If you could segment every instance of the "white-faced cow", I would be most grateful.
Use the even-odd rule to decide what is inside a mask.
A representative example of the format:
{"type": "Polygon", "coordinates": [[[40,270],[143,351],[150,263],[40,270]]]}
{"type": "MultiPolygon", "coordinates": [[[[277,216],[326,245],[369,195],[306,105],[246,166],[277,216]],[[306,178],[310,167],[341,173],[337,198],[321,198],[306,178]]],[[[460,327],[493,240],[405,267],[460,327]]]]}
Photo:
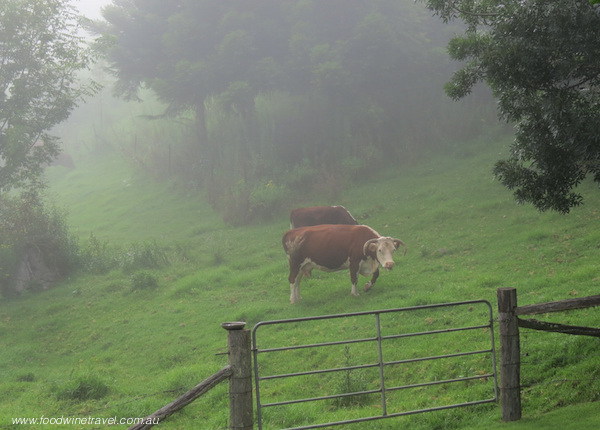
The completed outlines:
{"type": "Polygon", "coordinates": [[[394,267],[393,252],[402,245],[406,255],[406,245],[401,240],[388,237],[382,237],[370,227],[362,225],[324,225],[303,227],[290,230],[285,233],[282,239],[283,247],[288,256],[290,268],[289,280],[291,292],[290,301],[293,304],[300,299],[300,283],[303,276],[310,276],[313,269],[329,272],[350,269],[352,287],[351,294],[358,296],[357,287],[358,275],[367,276],[373,275],[371,280],[365,284],[364,290],[368,291],[374,284],[379,275],[379,265],[389,271],[394,267]]]}
{"type": "Polygon", "coordinates": [[[315,206],[295,209],[290,212],[290,229],[308,226],[312,226],[324,224],[338,224],[357,225],[359,224],[347,210],[342,206],[315,206]]]}

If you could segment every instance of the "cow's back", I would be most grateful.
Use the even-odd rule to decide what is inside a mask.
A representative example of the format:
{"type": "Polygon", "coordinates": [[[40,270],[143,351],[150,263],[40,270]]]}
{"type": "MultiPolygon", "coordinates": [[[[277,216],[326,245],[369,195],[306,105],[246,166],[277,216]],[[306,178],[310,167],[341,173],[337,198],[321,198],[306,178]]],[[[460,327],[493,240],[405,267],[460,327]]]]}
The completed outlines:
{"type": "Polygon", "coordinates": [[[312,207],[308,207],[295,209],[290,212],[290,224],[292,228],[298,228],[308,226],[313,226],[325,224],[337,224],[358,225],[358,223],[346,209],[342,206],[316,206],[312,207]]]}

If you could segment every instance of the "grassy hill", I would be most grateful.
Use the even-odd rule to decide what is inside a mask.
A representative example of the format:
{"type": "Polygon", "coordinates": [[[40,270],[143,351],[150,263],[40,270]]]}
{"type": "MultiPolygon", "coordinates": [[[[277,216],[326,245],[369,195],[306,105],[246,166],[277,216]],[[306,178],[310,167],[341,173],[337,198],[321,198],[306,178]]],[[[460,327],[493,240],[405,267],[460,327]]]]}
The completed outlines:
{"type": "MultiPolygon", "coordinates": [[[[141,271],[159,281],[157,286],[141,283],[133,270],[114,269],[104,274],[83,273],[72,277],[51,290],[0,301],[0,428],[48,428],[44,426],[11,426],[12,417],[142,417],[151,413],[226,365],[226,335],[219,323],[244,319],[250,328],[259,321],[482,299],[495,305],[497,287],[517,287],[520,305],[598,294],[600,275],[600,192],[591,182],[582,185],[587,203],[566,216],[537,212],[533,207],[516,205],[510,193],[491,177],[491,165],[508,151],[509,140],[498,142],[483,141],[460,145],[415,164],[378,172],[374,180],[348,188],[336,202],[315,201],[310,204],[342,204],[361,222],[384,234],[402,239],[408,246],[407,256],[396,255],[396,269],[382,274],[372,291],[351,297],[349,273],[317,273],[302,282],[302,301],[290,306],[287,262],[280,239],[289,225],[287,208],[262,225],[230,228],[196,194],[183,192],[178,183],[158,183],[133,173],[116,153],[76,159],[77,169],[51,168],[47,172],[56,201],[70,208],[70,225],[84,247],[93,236],[98,249],[119,258],[143,251],[161,255],[164,261],[159,268],[141,271]]],[[[443,411],[346,427],[359,429],[546,428],[547,421],[562,423],[564,429],[577,418],[581,429],[598,428],[597,403],[600,398],[599,339],[530,332],[522,336],[525,365],[522,371],[524,420],[520,423],[498,425],[500,410],[494,405],[443,411]],[[540,415],[552,411],[551,419],[540,415]]],[[[175,429],[193,428],[216,429],[227,427],[227,390],[226,383],[156,428],[175,429]]],[[[266,429],[298,425],[298,420],[318,418],[336,408],[328,403],[309,410],[297,409],[267,417],[266,429]]],[[[599,309],[548,315],[541,319],[573,325],[598,326],[599,309]]],[[[422,315],[421,320],[449,324],[472,317],[455,314],[422,315]]],[[[428,402],[442,401],[464,389],[422,392],[428,402]]],[[[376,405],[368,401],[364,406],[333,410],[342,417],[376,405]]],[[[291,334],[284,332],[272,334],[277,340],[288,341],[291,334]]],[[[352,349],[349,360],[359,360],[362,350],[352,349]]],[[[283,384],[274,390],[302,390],[283,384]]],[[[414,347],[433,348],[429,340],[414,347]]],[[[103,426],[75,426],[87,429],[103,426]]],[[[431,369],[420,369],[425,376],[431,369]]]]}

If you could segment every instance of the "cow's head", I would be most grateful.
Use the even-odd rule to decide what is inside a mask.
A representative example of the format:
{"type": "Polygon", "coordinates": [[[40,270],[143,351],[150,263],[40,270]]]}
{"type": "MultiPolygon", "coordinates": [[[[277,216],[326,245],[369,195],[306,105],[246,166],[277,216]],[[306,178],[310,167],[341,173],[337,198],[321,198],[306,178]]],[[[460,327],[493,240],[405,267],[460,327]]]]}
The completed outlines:
{"type": "Polygon", "coordinates": [[[394,267],[393,253],[402,245],[404,248],[404,255],[406,255],[406,245],[401,240],[388,237],[381,237],[369,240],[364,244],[363,251],[363,255],[374,254],[377,260],[383,268],[389,271],[394,267]]]}

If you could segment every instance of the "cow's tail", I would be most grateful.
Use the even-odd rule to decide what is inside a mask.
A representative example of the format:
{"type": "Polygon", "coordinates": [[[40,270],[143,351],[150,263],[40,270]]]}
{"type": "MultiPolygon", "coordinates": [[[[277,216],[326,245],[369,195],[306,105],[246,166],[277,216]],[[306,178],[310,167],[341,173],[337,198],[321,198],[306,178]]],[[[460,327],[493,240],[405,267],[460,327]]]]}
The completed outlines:
{"type": "Polygon", "coordinates": [[[285,252],[290,260],[292,260],[298,251],[301,245],[304,241],[304,237],[302,235],[298,235],[285,241],[284,244],[284,248],[285,252]]]}

